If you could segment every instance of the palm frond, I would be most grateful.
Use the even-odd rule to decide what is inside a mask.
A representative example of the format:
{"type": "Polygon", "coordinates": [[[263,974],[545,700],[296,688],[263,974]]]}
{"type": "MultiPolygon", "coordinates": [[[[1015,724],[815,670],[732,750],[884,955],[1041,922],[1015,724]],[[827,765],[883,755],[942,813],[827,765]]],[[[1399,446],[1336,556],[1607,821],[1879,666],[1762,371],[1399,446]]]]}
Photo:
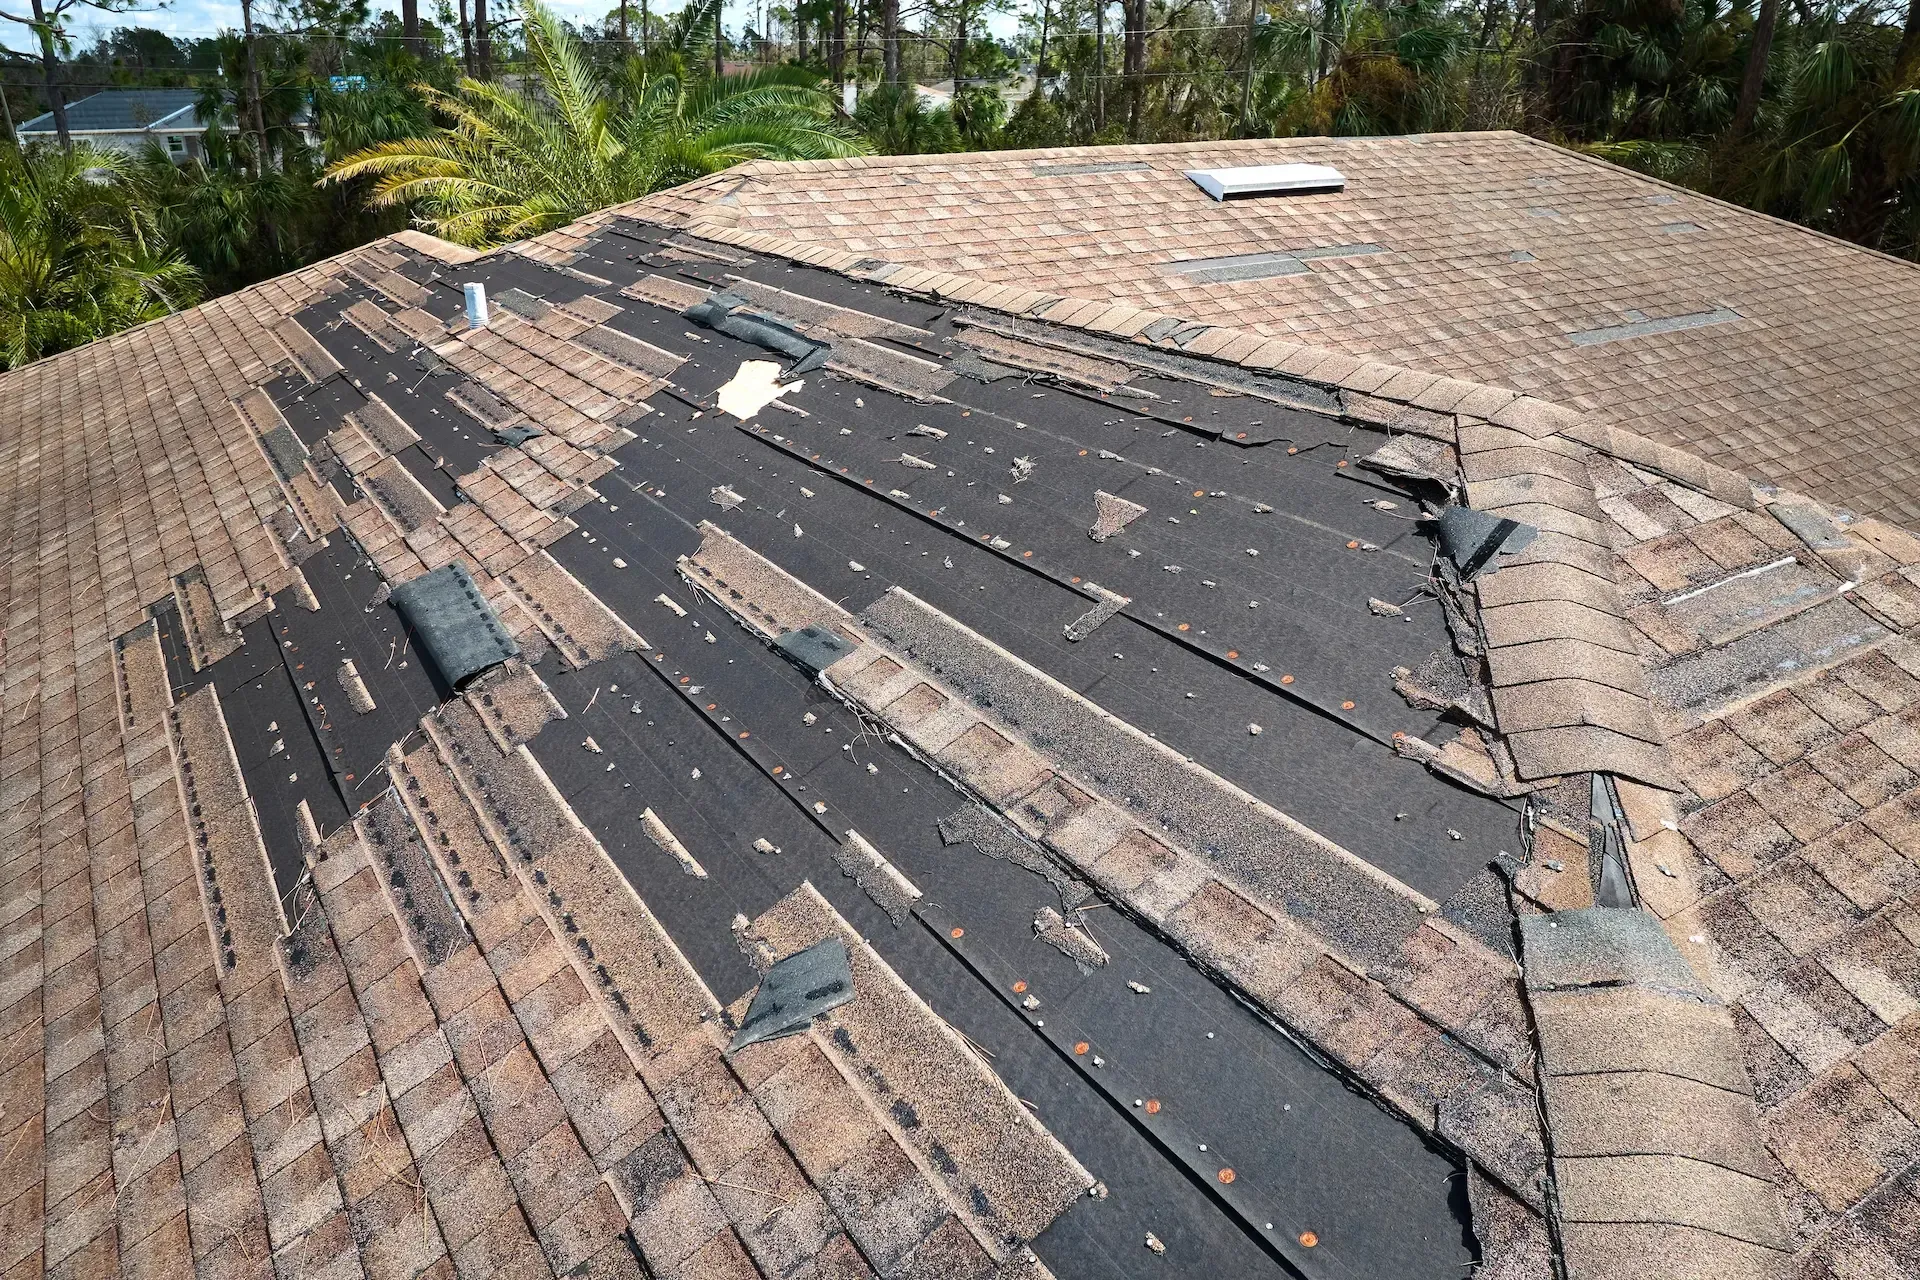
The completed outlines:
{"type": "MultiPolygon", "coordinates": [[[[746,160],[834,158],[863,153],[867,145],[835,118],[817,76],[797,67],[772,67],[732,76],[687,76],[678,55],[625,61],[604,73],[592,64],[583,45],[537,0],[521,0],[533,77],[531,85],[460,80],[450,92],[420,89],[440,127],[410,137],[379,142],[336,160],[325,173],[328,183],[367,181],[370,207],[410,206],[421,224],[463,244],[490,245],[563,225],[580,216],[746,160]]],[[[681,14],[687,44],[719,0],[697,1],[681,14]]]]}

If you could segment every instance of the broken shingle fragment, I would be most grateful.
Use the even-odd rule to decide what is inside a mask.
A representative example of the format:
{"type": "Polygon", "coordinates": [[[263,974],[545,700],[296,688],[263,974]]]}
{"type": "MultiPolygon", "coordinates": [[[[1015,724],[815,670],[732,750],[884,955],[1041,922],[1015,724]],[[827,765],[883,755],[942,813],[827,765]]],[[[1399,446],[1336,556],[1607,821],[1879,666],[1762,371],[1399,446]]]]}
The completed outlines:
{"type": "Polygon", "coordinates": [[[1060,912],[1049,906],[1041,909],[1034,918],[1034,929],[1036,937],[1052,946],[1071,959],[1084,966],[1095,967],[1105,965],[1110,957],[1083,926],[1067,921],[1060,912]]]}
{"type": "Polygon", "coordinates": [[[1090,530],[1090,537],[1096,542],[1104,543],[1146,512],[1146,507],[1104,491],[1095,491],[1095,518],[1090,530]]]}

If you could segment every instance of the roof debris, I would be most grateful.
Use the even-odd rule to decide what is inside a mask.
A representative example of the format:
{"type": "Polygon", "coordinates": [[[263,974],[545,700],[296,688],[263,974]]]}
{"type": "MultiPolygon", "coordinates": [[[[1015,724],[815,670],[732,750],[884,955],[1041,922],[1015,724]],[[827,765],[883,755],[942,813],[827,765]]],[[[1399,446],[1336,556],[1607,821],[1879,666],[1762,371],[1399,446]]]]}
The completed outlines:
{"type": "Polygon", "coordinates": [[[675,859],[681,866],[684,873],[702,879],[707,878],[707,872],[650,806],[643,810],[640,819],[643,831],[654,844],[675,859]]]}
{"type": "Polygon", "coordinates": [[[814,1018],[848,1003],[855,994],[851,959],[845,942],[834,936],[774,963],[763,976],[746,1015],[728,1048],[734,1053],[750,1045],[803,1032],[814,1018]]]}
{"type": "Polygon", "coordinates": [[[1442,550],[1463,580],[1471,580],[1487,568],[1499,554],[1520,551],[1532,543],[1538,532],[1534,526],[1509,518],[1491,515],[1464,506],[1448,505],[1435,521],[1442,550]]]}
{"type": "Polygon", "coordinates": [[[742,362],[733,378],[719,388],[716,397],[717,408],[743,420],[750,420],[763,408],[782,396],[800,391],[804,385],[804,380],[785,383],[780,382],[780,366],[770,361],[747,360],[742,362]]]}
{"type": "Polygon", "coordinates": [[[1051,906],[1040,908],[1035,916],[1033,924],[1036,937],[1054,947],[1069,958],[1086,968],[1104,966],[1109,960],[1108,954],[1078,920],[1070,922],[1051,906]]]}

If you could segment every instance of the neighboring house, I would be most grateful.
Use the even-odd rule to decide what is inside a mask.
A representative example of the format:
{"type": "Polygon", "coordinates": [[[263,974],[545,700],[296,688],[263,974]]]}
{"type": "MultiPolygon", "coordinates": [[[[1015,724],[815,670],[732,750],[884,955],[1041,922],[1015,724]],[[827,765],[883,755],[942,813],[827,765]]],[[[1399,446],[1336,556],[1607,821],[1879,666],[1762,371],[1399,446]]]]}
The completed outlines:
{"type": "MultiPolygon", "coordinates": [[[[197,108],[201,90],[188,88],[105,90],[67,105],[69,135],[75,142],[86,142],[103,149],[137,155],[151,142],[158,142],[177,163],[203,155],[208,124],[197,108]]],[[[15,131],[22,142],[58,140],[53,116],[50,111],[25,122],[15,131]]],[[[310,125],[310,109],[303,104],[296,115],[294,123],[309,144],[318,140],[310,125]]],[[[230,123],[220,126],[229,135],[240,133],[239,125],[230,123]]]]}
{"type": "Polygon", "coordinates": [[[481,256],[411,231],[0,377],[0,1273],[1060,1280],[1902,1280],[1920,1270],[1920,539],[1894,522],[1905,481],[1848,460],[1907,449],[1902,381],[1827,366],[1911,349],[1914,268],[1533,146],[1407,139],[1286,144],[1285,157],[1345,172],[1213,172],[1246,198],[1215,204],[1182,170],[1223,164],[1215,146],[751,166],[481,256]],[[1838,324],[1815,279],[1855,291],[1851,334],[1806,330],[1771,284],[1838,324]],[[1836,397],[1854,372],[1853,417],[1814,427],[1807,378],[1836,397]],[[1524,393],[1478,369],[1527,371],[1524,393]]]}
{"type": "MultiPolygon", "coordinates": [[[[201,91],[189,88],[105,90],[66,105],[70,138],[107,150],[137,155],[153,142],[159,143],[177,162],[202,154],[206,124],[195,107],[201,91]]],[[[58,140],[53,115],[49,111],[20,125],[16,131],[21,142],[58,140]]],[[[238,132],[230,125],[227,132],[238,132]]]]}

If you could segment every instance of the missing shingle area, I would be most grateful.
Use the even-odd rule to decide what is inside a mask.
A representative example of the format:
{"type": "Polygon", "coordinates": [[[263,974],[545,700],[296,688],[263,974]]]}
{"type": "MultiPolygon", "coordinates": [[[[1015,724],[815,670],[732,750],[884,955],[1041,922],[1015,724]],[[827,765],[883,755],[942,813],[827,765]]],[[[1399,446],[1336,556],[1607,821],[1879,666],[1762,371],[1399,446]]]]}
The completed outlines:
{"type": "Polygon", "coordinates": [[[1038,163],[1033,166],[1032,173],[1036,177],[1090,175],[1127,172],[1149,171],[1153,168],[1150,164],[1140,161],[1111,161],[1102,162],[1060,163],[1056,164],[1038,163]]]}
{"type": "MultiPolygon", "coordinates": [[[[1280,374],[1258,373],[1160,348],[1119,341],[1083,330],[1070,330],[1005,315],[969,311],[956,318],[959,326],[984,330],[1083,355],[1105,358],[1151,373],[1200,384],[1236,390],[1304,410],[1337,416],[1345,411],[1341,392],[1280,374]]],[[[1187,327],[1203,333],[1209,326],[1191,326],[1180,320],[1169,318],[1148,326],[1140,336],[1157,343],[1187,327]]]]}
{"type": "Polygon", "coordinates": [[[1306,273],[1311,270],[1309,263],[1315,260],[1368,256],[1389,252],[1385,246],[1371,242],[1317,247],[1182,261],[1168,264],[1167,271],[1198,283],[1218,283],[1259,280],[1306,273]]]}
{"type": "Polygon", "coordinates": [[[1741,313],[1729,307],[1721,306],[1711,310],[1667,317],[1634,319],[1628,323],[1572,332],[1567,335],[1570,342],[1577,346],[1598,345],[1633,338],[1728,323],[1742,319],[1741,313]]]}

